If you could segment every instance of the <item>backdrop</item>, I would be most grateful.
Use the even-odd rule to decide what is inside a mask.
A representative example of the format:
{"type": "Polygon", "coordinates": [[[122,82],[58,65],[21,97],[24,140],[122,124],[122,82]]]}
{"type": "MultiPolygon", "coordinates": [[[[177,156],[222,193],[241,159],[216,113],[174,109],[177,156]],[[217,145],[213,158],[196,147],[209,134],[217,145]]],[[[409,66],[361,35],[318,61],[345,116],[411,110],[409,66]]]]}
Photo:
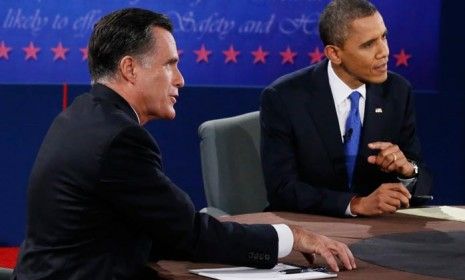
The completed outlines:
{"type": "MultiPolygon", "coordinates": [[[[196,0],[146,1],[142,0],[110,1],[74,1],[60,2],[48,0],[12,1],[8,0],[0,2],[0,154],[3,158],[0,164],[0,245],[18,245],[23,238],[25,230],[26,190],[29,173],[42,139],[54,117],[79,94],[89,89],[86,55],[87,38],[94,23],[104,14],[119,7],[143,7],[165,12],[172,18],[181,59],[181,67],[188,86],[181,90],[176,120],[151,122],[147,127],[158,141],[163,152],[167,175],[191,196],[197,208],[205,207],[201,173],[197,128],[203,121],[258,110],[261,88],[279,76],[323,59],[317,31],[317,19],[327,0],[196,0]]],[[[465,199],[465,121],[465,94],[462,86],[464,74],[463,68],[464,62],[461,49],[464,44],[464,31],[456,28],[463,25],[463,3],[454,1],[380,0],[374,1],[383,15],[389,31],[390,51],[389,68],[407,77],[415,87],[419,136],[423,144],[424,158],[436,176],[435,204],[465,204],[465,199]]]]}
{"type": "MultiPolygon", "coordinates": [[[[329,1],[323,0],[183,0],[157,1],[146,0],[92,1],[73,0],[65,1],[40,0],[7,0],[0,3],[0,58],[4,60],[0,65],[0,83],[54,84],[66,82],[72,84],[89,84],[89,77],[86,64],[87,56],[87,43],[93,25],[102,15],[122,7],[141,7],[163,12],[172,19],[181,59],[181,68],[189,85],[232,85],[263,86],[285,73],[321,60],[323,56],[318,31],[319,14],[329,1]]],[[[388,1],[376,0],[375,3],[384,16],[388,28],[391,51],[390,68],[404,75],[421,91],[437,91],[437,68],[438,63],[440,0],[392,0],[388,1]]]]}

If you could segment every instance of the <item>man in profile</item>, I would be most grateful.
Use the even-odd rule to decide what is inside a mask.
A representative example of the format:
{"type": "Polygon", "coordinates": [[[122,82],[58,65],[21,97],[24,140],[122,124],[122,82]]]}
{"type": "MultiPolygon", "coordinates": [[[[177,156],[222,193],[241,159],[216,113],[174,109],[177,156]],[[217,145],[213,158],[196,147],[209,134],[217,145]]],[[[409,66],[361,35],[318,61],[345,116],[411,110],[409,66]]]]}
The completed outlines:
{"type": "Polygon", "coordinates": [[[262,162],[269,203],[268,210],[281,210],[341,216],[365,215],[370,216],[396,212],[400,207],[409,207],[411,195],[429,195],[432,185],[432,180],[421,159],[419,141],[416,135],[416,129],[413,96],[410,84],[402,77],[387,70],[389,52],[386,28],[381,15],[373,4],[365,0],[334,0],[329,3],[320,17],[319,30],[327,59],[320,63],[281,77],[264,90],[261,99],[262,162]]]}
{"type": "Polygon", "coordinates": [[[319,254],[325,259],[333,270],[338,270],[338,259],[347,270],[355,268],[354,258],[346,245],[307,231],[297,226],[277,225],[244,225],[228,222],[222,223],[205,214],[195,213],[193,204],[186,194],[169,180],[163,172],[160,152],[154,138],[141,126],[154,119],[174,119],[175,113],[174,106],[178,98],[178,90],[185,84],[178,67],[178,55],[170,21],[163,15],[146,10],[133,8],[114,12],[104,17],[95,26],[89,42],[89,66],[93,82],[91,92],[77,97],[71,106],[54,120],[42,144],[32,171],[28,191],[28,213],[26,238],[21,247],[18,263],[12,279],[149,279],[151,271],[145,268],[148,261],[171,259],[224,263],[269,268],[276,264],[278,258],[286,256],[293,249],[308,255],[319,254]]]}

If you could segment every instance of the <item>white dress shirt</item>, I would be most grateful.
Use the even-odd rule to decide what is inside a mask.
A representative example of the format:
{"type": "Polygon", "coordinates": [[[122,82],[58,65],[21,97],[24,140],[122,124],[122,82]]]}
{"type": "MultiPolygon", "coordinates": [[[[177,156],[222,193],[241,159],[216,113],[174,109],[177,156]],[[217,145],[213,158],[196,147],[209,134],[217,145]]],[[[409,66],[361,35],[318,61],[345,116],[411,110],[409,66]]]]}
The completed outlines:
{"type": "MultiPolygon", "coordinates": [[[[329,82],[335,106],[341,134],[341,139],[344,140],[346,121],[348,117],[350,110],[351,105],[350,103],[349,96],[352,92],[357,91],[361,94],[361,98],[359,100],[359,107],[360,119],[363,127],[365,109],[366,99],[366,86],[367,85],[363,84],[359,87],[355,89],[352,89],[343,82],[337,75],[334,71],[331,61],[330,63],[329,61],[327,70],[328,74],[329,82]]],[[[398,178],[403,185],[407,187],[415,182],[417,178],[404,179],[398,178]]],[[[346,209],[345,214],[348,216],[356,216],[351,213],[350,202],[346,209]]]]}
{"type": "Polygon", "coordinates": [[[366,88],[365,83],[356,89],[352,89],[348,86],[337,76],[332,67],[331,62],[329,62],[327,71],[328,71],[329,84],[330,86],[335,106],[341,134],[341,138],[343,141],[343,136],[345,133],[346,120],[347,120],[350,110],[351,104],[349,98],[349,96],[352,92],[357,91],[361,94],[361,98],[359,100],[359,107],[360,119],[363,127],[365,109],[366,95],[366,88]]]}
{"type": "MultiPolygon", "coordinates": [[[[342,142],[344,140],[346,121],[348,117],[350,111],[351,103],[349,99],[349,96],[352,92],[357,91],[361,94],[361,98],[359,100],[359,110],[361,123],[363,128],[364,115],[365,111],[366,95],[366,85],[364,84],[359,87],[355,89],[352,89],[343,82],[337,75],[332,67],[332,63],[328,61],[328,66],[327,70],[328,74],[329,82],[336,110],[341,136],[342,142]]],[[[350,201],[345,211],[345,215],[350,216],[354,216],[350,209],[350,201]]]]}
{"type": "Polygon", "coordinates": [[[272,225],[275,229],[278,235],[278,258],[282,258],[288,256],[292,250],[294,241],[294,239],[293,234],[291,230],[288,225],[282,224],[275,224],[273,225],[272,225]]]}
{"type": "Polygon", "coordinates": [[[139,125],[140,123],[141,125],[139,116],[136,110],[129,104],[129,105],[134,112],[137,118],[139,125]]]}

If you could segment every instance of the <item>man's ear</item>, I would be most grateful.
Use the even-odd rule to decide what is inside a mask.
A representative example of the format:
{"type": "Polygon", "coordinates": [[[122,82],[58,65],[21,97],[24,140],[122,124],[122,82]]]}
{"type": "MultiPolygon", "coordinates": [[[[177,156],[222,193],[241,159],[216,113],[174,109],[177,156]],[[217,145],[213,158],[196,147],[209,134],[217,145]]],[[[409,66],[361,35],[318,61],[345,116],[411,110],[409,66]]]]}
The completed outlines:
{"type": "Polygon", "coordinates": [[[124,56],[120,61],[119,66],[119,70],[123,79],[129,81],[130,83],[134,83],[136,78],[136,73],[135,69],[136,67],[136,63],[135,59],[131,56],[124,56]]]}
{"type": "Polygon", "coordinates": [[[324,47],[324,52],[326,56],[332,63],[337,65],[341,64],[340,49],[340,48],[334,45],[328,45],[324,47]]]}

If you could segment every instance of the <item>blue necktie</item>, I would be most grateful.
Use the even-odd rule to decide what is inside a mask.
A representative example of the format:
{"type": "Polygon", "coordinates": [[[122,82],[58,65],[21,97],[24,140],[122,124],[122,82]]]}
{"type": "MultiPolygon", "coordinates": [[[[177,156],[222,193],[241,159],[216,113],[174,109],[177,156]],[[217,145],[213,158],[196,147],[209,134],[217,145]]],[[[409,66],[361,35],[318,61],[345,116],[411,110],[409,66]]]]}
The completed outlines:
{"type": "Polygon", "coordinates": [[[349,99],[351,103],[350,111],[346,122],[344,140],[345,159],[348,178],[349,188],[352,186],[352,182],[354,169],[358,152],[361,128],[362,127],[360,118],[359,107],[359,100],[361,96],[360,92],[354,91],[349,95],[349,99]]]}

